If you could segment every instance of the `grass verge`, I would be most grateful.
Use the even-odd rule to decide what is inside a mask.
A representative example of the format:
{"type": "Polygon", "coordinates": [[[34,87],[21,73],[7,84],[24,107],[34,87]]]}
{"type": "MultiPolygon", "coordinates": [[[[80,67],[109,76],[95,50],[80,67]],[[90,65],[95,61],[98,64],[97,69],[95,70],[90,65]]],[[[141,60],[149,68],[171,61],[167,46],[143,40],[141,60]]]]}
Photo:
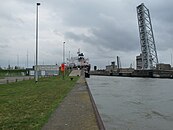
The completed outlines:
{"type": "Polygon", "coordinates": [[[74,78],[71,82],[70,78],[65,77],[64,81],[62,78],[52,77],[50,78],[44,78],[40,79],[38,83],[35,84],[34,80],[23,81],[15,83],[6,84],[4,85],[0,84],[0,128],[4,130],[15,130],[32,129],[36,130],[35,129],[39,130],[45,123],[48,119],[51,113],[56,109],[58,105],[64,98],[73,87],[78,79],[78,77],[72,77],[74,78]]]}

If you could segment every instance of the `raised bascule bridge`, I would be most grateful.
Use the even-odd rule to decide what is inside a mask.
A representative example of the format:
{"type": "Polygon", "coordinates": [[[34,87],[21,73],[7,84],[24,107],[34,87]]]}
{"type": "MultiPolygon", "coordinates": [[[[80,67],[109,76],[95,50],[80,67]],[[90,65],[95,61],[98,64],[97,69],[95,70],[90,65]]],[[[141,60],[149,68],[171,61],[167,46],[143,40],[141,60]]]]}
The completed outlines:
{"type": "Polygon", "coordinates": [[[132,68],[133,67],[126,68],[122,68],[121,65],[120,58],[121,57],[117,56],[117,64],[116,66],[114,61],[113,63],[115,64],[108,65],[107,65],[105,70],[96,70],[91,72],[91,74],[96,75],[105,75],[120,76],[139,77],[152,77],[169,78],[173,78],[173,69],[172,69],[170,64],[159,63],[158,58],[156,46],[154,36],[151,20],[149,9],[142,3],[136,7],[139,32],[139,36],[141,49],[141,52],[139,56],[136,56],[136,69],[132,68]]]}
{"type": "Polygon", "coordinates": [[[137,7],[137,14],[139,30],[140,40],[141,49],[142,59],[142,70],[151,70],[156,68],[156,64],[158,64],[158,58],[156,48],[154,36],[151,22],[150,13],[148,8],[143,3],[138,6],[137,7]]]}
{"type": "Polygon", "coordinates": [[[141,52],[140,56],[137,56],[137,63],[140,63],[138,64],[137,65],[137,70],[134,71],[133,75],[145,77],[165,77],[172,78],[173,76],[173,71],[171,70],[171,66],[168,64],[163,64],[159,63],[157,53],[154,36],[151,20],[149,9],[143,3],[138,6],[137,7],[137,15],[139,31],[140,42],[141,48],[141,52]]]}

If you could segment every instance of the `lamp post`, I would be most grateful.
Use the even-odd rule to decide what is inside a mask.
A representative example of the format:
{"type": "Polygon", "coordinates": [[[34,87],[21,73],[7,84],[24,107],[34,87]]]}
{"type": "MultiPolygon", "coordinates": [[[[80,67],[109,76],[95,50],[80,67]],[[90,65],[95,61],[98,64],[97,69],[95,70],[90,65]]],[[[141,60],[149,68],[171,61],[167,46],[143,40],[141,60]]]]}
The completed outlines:
{"type": "Polygon", "coordinates": [[[63,42],[63,63],[65,63],[65,42],[63,42]]]}
{"type": "Polygon", "coordinates": [[[35,82],[38,82],[38,7],[40,4],[41,3],[37,3],[36,8],[36,59],[35,72],[35,82]]]}
{"type": "Polygon", "coordinates": [[[65,72],[65,42],[63,42],[63,59],[64,69],[63,74],[63,78],[64,80],[65,72]]]}
{"type": "Polygon", "coordinates": [[[17,69],[19,69],[19,55],[17,53],[17,69]]]}

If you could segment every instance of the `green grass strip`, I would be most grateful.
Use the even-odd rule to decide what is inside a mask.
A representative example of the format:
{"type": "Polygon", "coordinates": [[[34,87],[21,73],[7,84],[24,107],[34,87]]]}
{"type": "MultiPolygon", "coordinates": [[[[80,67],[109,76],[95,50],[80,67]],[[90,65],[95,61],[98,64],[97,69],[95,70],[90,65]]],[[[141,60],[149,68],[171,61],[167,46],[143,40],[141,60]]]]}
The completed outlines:
{"type": "Polygon", "coordinates": [[[39,83],[35,83],[34,80],[23,81],[15,83],[6,84],[4,85],[0,84],[0,129],[7,130],[25,130],[23,129],[32,130],[39,130],[47,121],[51,114],[57,107],[59,103],[60,103],[73,87],[78,79],[80,77],[72,77],[75,78],[71,81],[69,77],[67,77],[63,80],[62,78],[52,77],[50,78],[45,78],[39,79],[39,83]]]}

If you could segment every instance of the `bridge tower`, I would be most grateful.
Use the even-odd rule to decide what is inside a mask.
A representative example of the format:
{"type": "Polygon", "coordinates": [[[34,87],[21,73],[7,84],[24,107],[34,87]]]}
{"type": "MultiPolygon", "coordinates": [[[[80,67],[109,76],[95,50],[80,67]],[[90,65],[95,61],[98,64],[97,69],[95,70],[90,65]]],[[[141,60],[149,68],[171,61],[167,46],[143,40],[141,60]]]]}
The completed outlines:
{"type": "Polygon", "coordinates": [[[155,43],[152,27],[151,20],[150,16],[149,9],[147,9],[145,5],[142,3],[141,5],[137,6],[137,14],[139,30],[140,40],[142,56],[142,69],[145,70],[154,69],[158,63],[158,59],[157,54],[155,43]]]}

